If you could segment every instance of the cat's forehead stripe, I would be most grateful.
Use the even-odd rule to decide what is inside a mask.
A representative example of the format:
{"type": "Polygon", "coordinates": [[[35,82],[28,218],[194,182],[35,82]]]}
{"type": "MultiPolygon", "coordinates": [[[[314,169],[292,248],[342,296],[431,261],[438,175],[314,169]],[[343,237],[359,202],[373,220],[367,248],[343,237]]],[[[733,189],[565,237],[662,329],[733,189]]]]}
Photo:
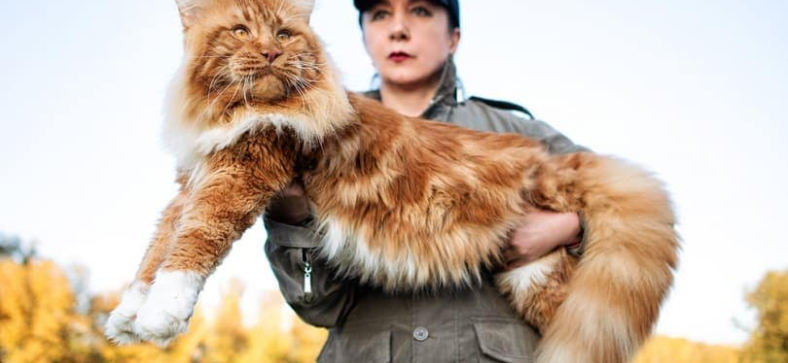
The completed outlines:
{"type": "Polygon", "coordinates": [[[230,13],[237,17],[238,21],[242,19],[246,24],[261,23],[272,23],[272,17],[274,21],[278,20],[274,15],[274,10],[272,10],[270,5],[257,1],[251,1],[235,4],[230,9],[230,13]]]}
{"type": "Polygon", "coordinates": [[[247,22],[251,22],[255,19],[254,16],[255,12],[254,9],[251,8],[251,6],[246,6],[243,11],[243,14],[244,18],[247,22]]]}
{"type": "Polygon", "coordinates": [[[238,9],[241,15],[246,22],[251,23],[256,22],[280,25],[284,22],[280,13],[282,11],[286,11],[286,6],[274,6],[264,2],[254,1],[243,5],[238,9]]]}

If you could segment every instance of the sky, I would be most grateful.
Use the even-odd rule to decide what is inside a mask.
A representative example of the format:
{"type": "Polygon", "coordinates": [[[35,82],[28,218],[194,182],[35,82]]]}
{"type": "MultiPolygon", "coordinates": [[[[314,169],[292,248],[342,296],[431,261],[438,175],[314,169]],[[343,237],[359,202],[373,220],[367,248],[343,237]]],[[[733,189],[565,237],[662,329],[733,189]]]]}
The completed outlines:
{"type": "MultiPolygon", "coordinates": [[[[738,344],[746,340],[754,319],[743,298],[769,269],[788,269],[788,244],[785,235],[788,175],[788,125],[783,114],[788,99],[788,2],[777,0],[732,1],[726,0],[473,1],[462,1],[463,35],[456,62],[467,94],[507,100],[521,104],[573,140],[600,153],[620,156],[650,169],[669,186],[678,213],[683,244],[676,284],[662,310],[656,333],[712,343],[738,344]]],[[[40,253],[65,265],[80,264],[90,269],[92,291],[118,290],[133,277],[161,210],[174,194],[174,159],[163,147],[161,133],[164,92],[182,57],[180,22],[174,1],[0,1],[0,232],[35,241],[40,253]]],[[[368,88],[374,71],[362,45],[356,12],[349,1],[319,0],[312,21],[351,90],[368,88]]],[[[246,281],[249,311],[259,292],[278,288],[262,251],[266,233],[259,222],[244,235],[207,285],[202,300],[216,303],[222,284],[235,275],[246,281]]]]}

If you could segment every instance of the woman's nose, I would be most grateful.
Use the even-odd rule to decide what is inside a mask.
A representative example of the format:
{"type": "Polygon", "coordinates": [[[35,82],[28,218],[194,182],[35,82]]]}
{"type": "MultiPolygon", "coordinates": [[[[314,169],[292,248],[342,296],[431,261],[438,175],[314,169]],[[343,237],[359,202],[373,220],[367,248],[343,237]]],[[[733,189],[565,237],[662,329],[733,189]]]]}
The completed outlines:
{"type": "Polygon", "coordinates": [[[409,29],[404,18],[400,16],[394,16],[391,23],[389,31],[390,31],[390,39],[396,41],[401,41],[409,39],[409,29]]]}

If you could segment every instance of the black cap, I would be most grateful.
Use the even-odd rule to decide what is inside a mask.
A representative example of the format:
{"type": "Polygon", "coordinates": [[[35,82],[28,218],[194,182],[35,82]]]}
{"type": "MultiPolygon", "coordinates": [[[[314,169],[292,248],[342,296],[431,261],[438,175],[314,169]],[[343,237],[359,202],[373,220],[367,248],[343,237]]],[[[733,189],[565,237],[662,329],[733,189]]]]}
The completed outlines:
{"type": "MultiPolygon", "coordinates": [[[[448,11],[452,28],[460,28],[459,4],[458,0],[428,0],[437,5],[444,7],[448,11]]],[[[382,0],[354,0],[354,4],[357,9],[361,13],[371,8],[382,0]]]]}

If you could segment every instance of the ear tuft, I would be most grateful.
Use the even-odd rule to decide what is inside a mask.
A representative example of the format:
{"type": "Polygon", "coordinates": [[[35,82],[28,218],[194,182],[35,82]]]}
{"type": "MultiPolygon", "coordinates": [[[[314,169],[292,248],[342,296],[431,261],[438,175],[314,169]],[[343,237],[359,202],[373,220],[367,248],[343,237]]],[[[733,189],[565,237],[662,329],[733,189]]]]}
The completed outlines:
{"type": "Polygon", "coordinates": [[[205,6],[206,0],[175,0],[179,9],[179,11],[184,28],[188,28],[196,22],[197,17],[200,12],[205,6]]]}
{"type": "Polygon", "coordinates": [[[295,7],[299,14],[306,18],[308,22],[310,18],[315,6],[315,0],[288,0],[294,8],[295,7]]]}

